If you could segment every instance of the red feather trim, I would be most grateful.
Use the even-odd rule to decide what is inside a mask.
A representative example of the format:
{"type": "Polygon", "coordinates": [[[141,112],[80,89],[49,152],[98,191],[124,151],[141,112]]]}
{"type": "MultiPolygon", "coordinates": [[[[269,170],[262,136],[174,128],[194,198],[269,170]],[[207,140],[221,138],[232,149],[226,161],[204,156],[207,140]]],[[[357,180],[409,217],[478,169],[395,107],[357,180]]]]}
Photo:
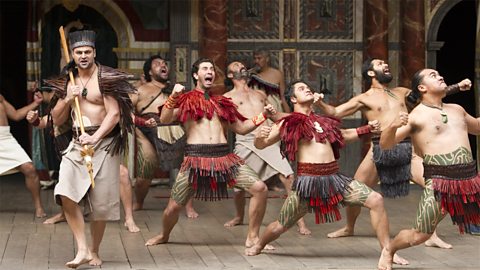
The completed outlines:
{"type": "Polygon", "coordinates": [[[315,138],[316,142],[325,143],[327,140],[332,146],[336,160],[339,158],[339,149],[345,146],[344,138],[341,133],[340,128],[341,121],[337,118],[325,116],[321,116],[311,112],[308,116],[304,114],[294,112],[283,118],[277,122],[283,122],[280,128],[280,135],[282,139],[281,151],[283,156],[288,158],[291,162],[295,160],[295,155],[298,149],[298,142],[303,139],[304,140],[309,141],[315,138]],[[318,133],[315,126],[315,121],[319,124],[323,131],[318,133]]]}
{"type": "Polygon", "coordinates": [[[458,225],[461,233],[469,230],[469,224],[480,224],[480,174],[468,179],[454,180],[450,179],[432,178],[433,187],[435,194],[436,201],[440,201],[442,212],[450,214],[451,217],[454,224],[458,225]]]}
{"type": "Polygon", "coordinates": [[[231,153],[221,157],[207,157],[185,156],[180,171],[189,173],[189,181],[192,185],[195,192],[195,198],[205,200],[215,201],[224,198],[228,198],[227,187],[233,187],[236,183],[236,179],[238,172],[238,168],[245,163],[241,158],[234,154],[231,153]]]}
{"type": "Polygon", "coordinates": [[[176,106],[180,109],[179,121],[183,123],[190,119],[196,121],[205,117],[209,120],[211,120],[215,113],[221,120],[233,123],[238,120],[243,121],[248,120],[238,112],[237,107],[230,98],[225,97],[221,95],[212,95],[209,99],[205,99],[204,93],[199,90],[194,90],[180,96],[176,106]]]}

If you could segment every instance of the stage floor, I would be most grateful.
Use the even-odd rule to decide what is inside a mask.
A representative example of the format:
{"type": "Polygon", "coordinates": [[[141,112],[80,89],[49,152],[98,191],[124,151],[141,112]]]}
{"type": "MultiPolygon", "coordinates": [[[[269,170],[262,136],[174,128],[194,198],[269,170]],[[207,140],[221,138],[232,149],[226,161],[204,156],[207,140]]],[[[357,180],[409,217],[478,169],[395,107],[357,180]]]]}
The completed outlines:
{"type": "MultiPolygon", "coordinates": [[[[183,213],[171,235],[169,244],[150,247],[144,247],[145,241],[159,232],[161,228],[161,215],[167,201],[169,190],[164,187],[158,186],[150,189],[145,205],[145,210],[134,213],[137,225],[141,228],[141,233],[130,233],[123,227],[123,212],[121,221],[109,223],[101,246],[100,255],[104,261],[102,269],[285,269],[376,269],[380,249],[370,224],[368,212],[364,209],[357,223],[356,236],[338,239],[327,239],[326,234],[345,224],[343,220],[334,224],[315,225],[312,213],[306,216],[306,223],[312,231],[312,236],[300,236],[294,227],[273,243],[276,250],[253,257],[248,257],[243,254],[247,225],[228,228],[223,227],[224,222],[232,218],[235,210],[232,199],[219,202],[209,202],[195,201],[195,207],[201,216],[195,220],[188,219],[183,213]]],[[[65,222],[53,225],[42,225],[43,219],[35,219],[30,195],[25,188],[23,178],[19,174],[0,177],[0,269],[65,269],[64,263],[74,258],[75,254],[73,236],[65,222]]],[[[400,255],[411,261],[409,266],[394,266],[394,269],[480,269],[480,236],[460,235],[456,226],[451,225],[450,217],[446,217],[439,226],[438,233],[441,238],[455,246],[450,250],[428,248],[422,245],[400,251],[400,255]]],[[[413,221],[417,204],[421,191],[419,187],[412,186],[412,193],[406,198],[386,201],[386,207],[389,215],[391,235],[395,234],[401,229],[410,227],[413,221]]],[[[275,220],[283,201],[281,193],[271,192],[263,226],[275,220]]],[[[53,190],[41,191],[41,195],[49,217],[61,210],[53,201],[53,190]]],[[[99,268],[84,265],[78,269],[92,269],[99,268]]]]}

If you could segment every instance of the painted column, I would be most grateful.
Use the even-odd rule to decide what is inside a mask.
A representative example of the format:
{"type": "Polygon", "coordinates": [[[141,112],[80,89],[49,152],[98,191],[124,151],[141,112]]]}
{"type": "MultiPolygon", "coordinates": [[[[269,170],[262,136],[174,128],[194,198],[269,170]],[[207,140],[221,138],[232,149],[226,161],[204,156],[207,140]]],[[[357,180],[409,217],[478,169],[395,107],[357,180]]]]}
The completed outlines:
{"type": "Polygon", "coordinates": [[[364,0],[364,11],[365,9],[364,18],[364,41],[365,39],[364,59],[371,58],[378,58],[387,61],[388,59],[388,11],[387,0],[364,0]]]}
{"type": "MultiPolygon", "coordinates": [[[[226,69],[227,53],[227,9],[226,0],[203,0],[201,3],[201,10],[203,10],[202,22],[202,33],[199,37],[199,57],[206,57],[212,59],[216,65],[217,70],[215,84],[213,91],[216,93],[222,93],[225,91],[223,82],[225,77],[224,73],[226,69]]],[[[194,61],[197,59],[191,59],[194,61]]]]}
{"type": "Polygon", "coordinates": [[[401,49],[400,53],[401,57],[401,67],[399,85],[410,88],[411,83],[411,79],[418,70],[425,67],[425,24],[424,5],[424,1],[410,0],[402,0],[400,9],[401,19],[401,49]]]}

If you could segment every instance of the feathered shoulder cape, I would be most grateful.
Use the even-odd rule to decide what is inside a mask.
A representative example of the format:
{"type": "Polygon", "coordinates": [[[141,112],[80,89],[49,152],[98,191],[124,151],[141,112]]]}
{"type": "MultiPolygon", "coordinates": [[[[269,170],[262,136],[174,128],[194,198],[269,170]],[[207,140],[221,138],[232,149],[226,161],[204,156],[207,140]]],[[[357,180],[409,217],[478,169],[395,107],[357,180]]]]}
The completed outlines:
{"type": "Polygon", "coordinates": [[[214,95],[210,96],[196,89],[182,95],[181,95],[176,105],[176,107],[180,109],[179,122],[184,123],[190,119],[196,121],[204,117],[211,120],[215,113],[220,119],[229,123],[233,123],[238,120],[243,121],[248,119],[238,112],[237,107],[230,98],[220,95],[214,95]]]}
{"type": "Polygon", "coordinates": [[[339,149],[345,145],[344,139],[341,133],[340,128],[341,121],[338,119],[333,117],[323,116],[313,113],[309,115],[294,112],[276,122],[278,123],[283,122],[280,128],[281,144],[281,153],[291,161],[295,161],[295,156],[298,149],[298,142],[301,140],[311,141],[314,137],[317,142],[325,143],[327,140],[332,146],[335,158],[339,159],[339,149]]]}
{"type": "MultiPolygon", "coordinates": [[[[133,111],[133,105],[129,96],[129,93],[133,93],[137,90],[126,80],[132,76],[111,67],[101,65],[96,62],[98,69],[98,79],[100,92],[104,95],[113,97],[118,103],[121,112],[119,124],[121,131],[120,133],[115,135],[111,145],[107,146],[107,150],[112,155],[121,153],[127,147],[127,132],[132,132],[134,127],[131,115],[133,111]]],[[[60,77],[48,80],[44,80],[44,82],[55,90],[55,95],[49,107],[53,108],[60,97],[63,98],[66,96],[66,91],[68,83],[68,75],[61,75],[60,77]]]]}

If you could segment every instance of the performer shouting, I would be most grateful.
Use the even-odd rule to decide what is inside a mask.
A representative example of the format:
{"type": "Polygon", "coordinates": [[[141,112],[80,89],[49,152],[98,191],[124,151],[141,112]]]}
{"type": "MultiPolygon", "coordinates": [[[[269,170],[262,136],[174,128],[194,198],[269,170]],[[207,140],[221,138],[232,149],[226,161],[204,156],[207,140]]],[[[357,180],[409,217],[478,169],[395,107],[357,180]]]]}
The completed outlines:
{"type": "Polygon", "coordinates": [[[119,220],[119,169],[122,151],[125,147],[127,132],[131,132],[133,125],[131,116],[132,110],[132,104],[128,94],[136,91],[127,81],[127,74],[94,62],[96,54],[95,47],[95,31],[78,31],[69,33],[70,48],[76,68],[75,73],[75,82],[66,82],[66,77],[47,82],[60,93],[63,98],[59,99],[52,111],[53,124],[58,126],[62,124],[72,115],[74,124],[78,123],[77,115],[73,114],[72,109],[74,97],[78,97],[85,125],[86,134],[80,134],[78,126],[73,127],[73,139],[62,158],[59,174],[59,182],[55,188],[54,194],[57,203],[61,205],[77,244],[77,254],[73,260],[66,263],[67,267],[75,268],[84,263],[97,266],[102,264],[99,254],[99,245],[102,240],[107,220],[119,220]],[[81,155],[83,145],[93,146],[95,152],[92,159],[95,182],[95,188],[91,188],[91,183],[81,155]],[[90,249],[86,240],[84,218],[79,206],[81,199],[85,200],[86,210],[91,221],[91,231],[92,239],[90,249]]]}
{"type": "Polygon", "coordinates": [[[187,137],[187,144],[185,148],[185,157],[175,183],[167,206],[163,213],[163,231],[158,235],[148,240],[145,245],[154,245],[168,242],[170,234],[178,220],[180,210],[192,196],[205,200],[220,200],[227,197],[227,187],[235,187],[248,191],[252,196],[249,209],[249,228],[245,245],[249,247],[255,244],[258,240],[259,229],[265,212],[267,193],[267,188],[252,169],[246,165],[237,155],[230,153],[224,128],[229,128],[233,131],[240,134],[247,134],[265,121],[266,117],[274,112],[272,105],[266,106],[261,114],[249,120],[240,114],[231,99],[218,95],[212,96],[210,92],[216,74],[214,64],[210,59],[200,58],[192,65],[192,75],[196,88],[185,94],[181,94],[184,89],[182,85],[176,84],[173,90],[161,112],[161,123],[170,123],[175,120],[179,120],[185,126],[187,137]]]}
{"type": "MultiPolygon", "coordinates": [[[[163,106],[172,90],[169,79],[169,69],[165,60],[160,55],[154,55],[145,61],[143,69],[146,82],[138,88],[138,94],[130,96],[135,107],[136,139],[137,152],[136,161],[136,181],[135,185],[136,201],[134,206],[135,210],[143,209],[143,203],[156,172],[161,172],[168,175],[169,171],[180,167],[183,157],[185,142],[185,133],[183,129],[178,123],[168,124],[161,124],[159,118],[158,107],[163,106]],[[148,121],[154,121],[154,126],[147,126],[148,121]]],[[[198,214],[193,207],[193,198],[186,204],[186,210],[188,218],[197,218],[198,214]]]]}

